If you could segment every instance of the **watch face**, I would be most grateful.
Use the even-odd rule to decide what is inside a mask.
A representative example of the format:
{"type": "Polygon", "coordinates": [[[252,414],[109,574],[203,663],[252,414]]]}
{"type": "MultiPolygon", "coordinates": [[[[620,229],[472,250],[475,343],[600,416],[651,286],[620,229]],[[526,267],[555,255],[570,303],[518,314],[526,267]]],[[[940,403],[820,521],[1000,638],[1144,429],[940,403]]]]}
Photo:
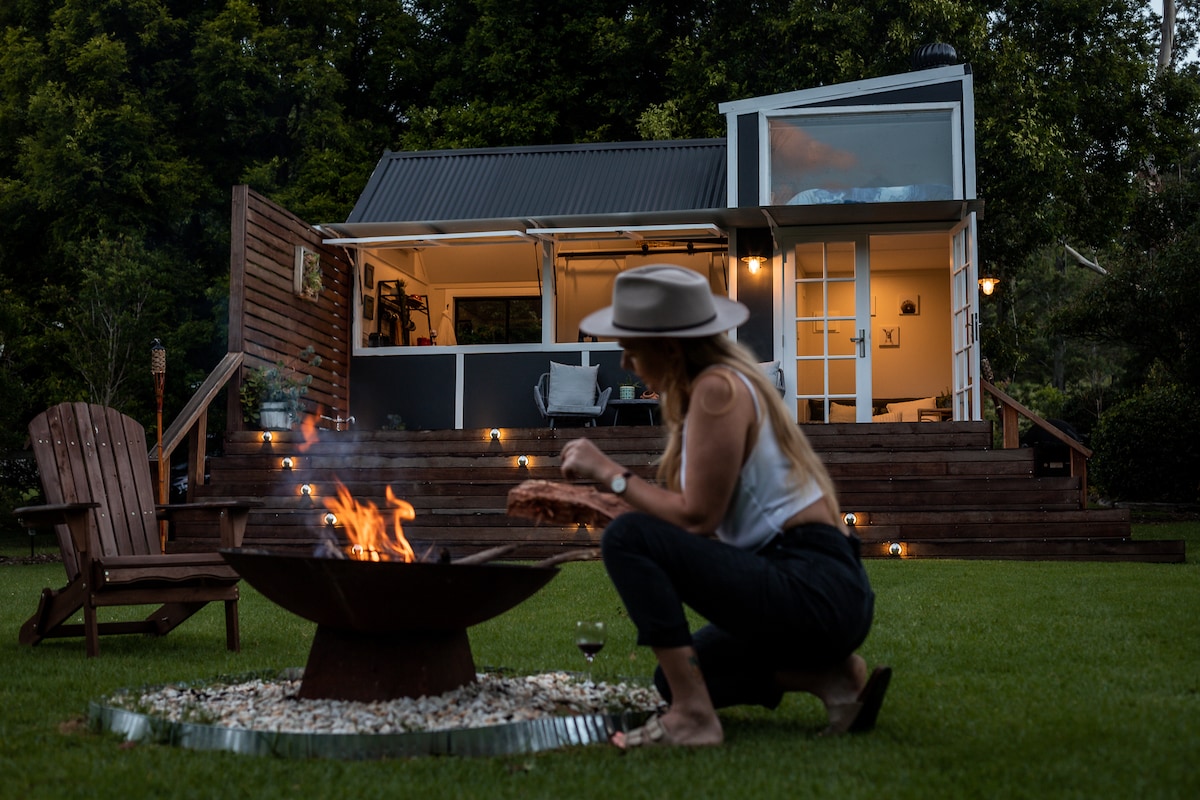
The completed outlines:
{"type": "Polygon", "coordinates": [[[618,475],[613,478],[610,483],[610,488],[613,493],[620,494],[624,492],[627,486],[627,482],[626,477],[623,475],[618,475]]]}

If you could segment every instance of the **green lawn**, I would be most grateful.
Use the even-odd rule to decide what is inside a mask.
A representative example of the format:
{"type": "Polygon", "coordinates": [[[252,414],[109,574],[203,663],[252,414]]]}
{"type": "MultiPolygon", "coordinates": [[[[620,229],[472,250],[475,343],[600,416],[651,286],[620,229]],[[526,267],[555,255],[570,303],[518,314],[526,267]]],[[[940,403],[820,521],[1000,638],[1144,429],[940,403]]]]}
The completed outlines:
{"type": "MultiPolygon", "coordinates": [[[[60,564],[0,567],[0,797],[11,798],[594,797],[1042,798],[1190,798],[1200,796],[1196,759],[1200,752],[1200,522],[1136,526],[1138,536],[1188,539],[1189,563],[1181,565],[873,560],[867,563],[879,597],[876,626],[863,651],[870,663],[889,662],[897,671],[876,732],[828,741],[814,737],[825,721],[817,700],[795,695],[774,713],[745,708],[722,712],[728,741],[721,749],[689,751],[662,749],[623,754],[605,745],[491,759],[430,758],[376,762],[290,761],[122,742],[114,735],[89,733],[84,723],[88,701],[120,688],[303,665],[313,628],[245,587],[242,605],[243,653],[224,651],[222,610],[216,605],[162,640],[117,636],[101,640],[101,658],[85,659],[82,640],[56,640],[31,648],[17,645],[16,634],[42,587],[64,582],[60,564]]],[[[580,668],[580,656],[570,642],[575,619],[596,616],[610,622],[610,643],[595,661],[597,679],[649,675],[653,656],[632,644],[633,632],[599,563],[572,563],[538,594],[504,616],[470,630],[476,664],[531,672],[580,668]]],[[[25,539],[6,539],[0,553],[29,555],[25,539]]]]}

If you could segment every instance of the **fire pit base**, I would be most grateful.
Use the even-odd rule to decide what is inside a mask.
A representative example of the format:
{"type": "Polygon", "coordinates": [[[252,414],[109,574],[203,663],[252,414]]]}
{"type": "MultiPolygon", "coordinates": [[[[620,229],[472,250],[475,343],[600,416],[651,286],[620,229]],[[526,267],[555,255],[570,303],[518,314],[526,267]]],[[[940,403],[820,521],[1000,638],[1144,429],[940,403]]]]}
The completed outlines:
{"type": "Polygon", "coordinates": [[[475,667],[466,630],[365,633],[319,625],[315,633],[298,696],[305,699],[335,699],[365,702],[410,697],[432,696],[456,689],[475,680],[475,667]]]}

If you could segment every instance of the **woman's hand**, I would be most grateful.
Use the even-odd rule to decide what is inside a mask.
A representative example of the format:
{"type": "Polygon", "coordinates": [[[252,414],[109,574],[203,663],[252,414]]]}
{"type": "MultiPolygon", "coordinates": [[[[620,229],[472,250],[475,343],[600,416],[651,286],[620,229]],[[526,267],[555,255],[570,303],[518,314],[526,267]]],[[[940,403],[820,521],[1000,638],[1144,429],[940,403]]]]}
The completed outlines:
{"type": "Polygon", "coordinates": [[[564,445],[561,451],[561,471],[567,479],[577,478],[605,482],[613,476],[623,471],[620,466],[606,455],[591,440],[580,438],[571,441],[564,445]]]}

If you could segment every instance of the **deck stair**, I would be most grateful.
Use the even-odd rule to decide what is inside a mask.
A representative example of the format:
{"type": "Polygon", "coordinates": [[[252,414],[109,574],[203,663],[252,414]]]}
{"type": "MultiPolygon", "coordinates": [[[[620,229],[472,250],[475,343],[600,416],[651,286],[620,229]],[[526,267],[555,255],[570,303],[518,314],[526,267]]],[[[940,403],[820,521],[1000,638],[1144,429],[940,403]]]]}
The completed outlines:
{"type": "MultiPolygon", "coordinates": [[[[193,498],[242,497],[265,502],[251,514],[244,546],[299,550],[310,550],[320,534],[326,512],[321,498],[335,493],[338,480],[358,499],[385,508],[385,487],[415,505],[416,519],[404,527],[417,552],[446,549],[457,555],[509,542],[521,545],[515,556],[533,558],[598,543],[598,531],[581,526],[545,526],[505,515],[506,492],[525,478],[560,479],[558,453],[566,440],[587,436],[640,476],[653,479],[655,458],[663,446],[663,429],[649,425],[605,428],[503,429],[495,440],[488,430],[389,432],[324,431],[307,445],[299,432],[276,432],[267,443],[259,432],[230,432],[221,456],[209,459],[209,481],[195,490],[193,498]],[[313,494],[301,494],[306,483],[313,494]]],[[[990,422],[811,425],[804,429],[838,485],[842,510],[853,514],[868,557],[1099,560],[1183,562],[1184,542],[1131,539],[1129,510],[1081,509],[1081,477],[1040,474],[1034,449],[993,449],[990,422]]],[[[183,552],[212,546],[206,529],[185,519],[177,524],[170,547],[183,552]]]]}

